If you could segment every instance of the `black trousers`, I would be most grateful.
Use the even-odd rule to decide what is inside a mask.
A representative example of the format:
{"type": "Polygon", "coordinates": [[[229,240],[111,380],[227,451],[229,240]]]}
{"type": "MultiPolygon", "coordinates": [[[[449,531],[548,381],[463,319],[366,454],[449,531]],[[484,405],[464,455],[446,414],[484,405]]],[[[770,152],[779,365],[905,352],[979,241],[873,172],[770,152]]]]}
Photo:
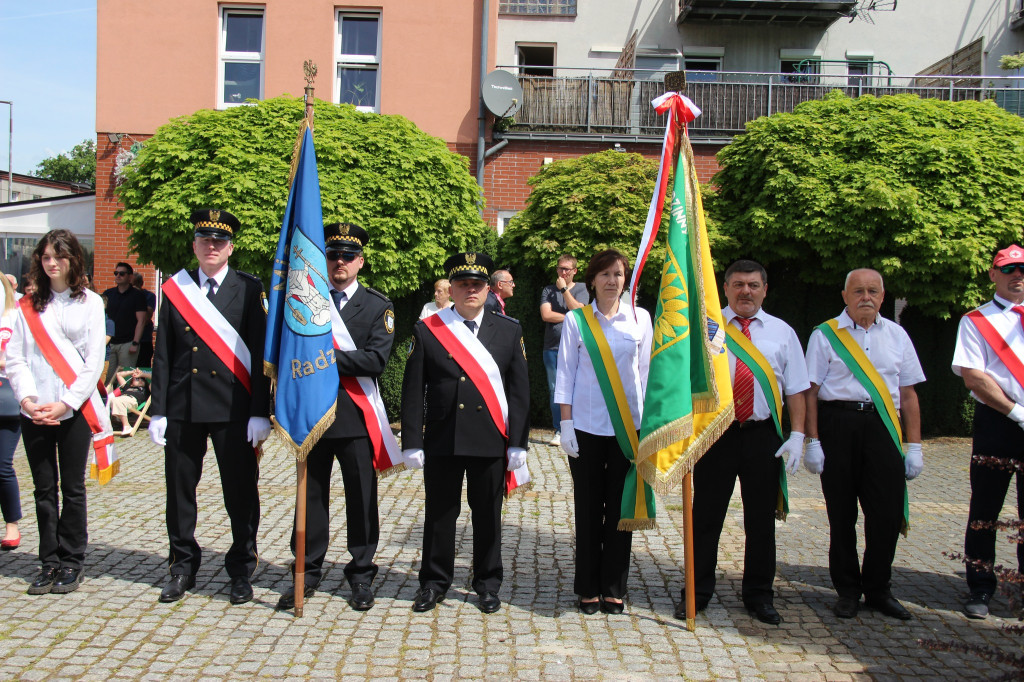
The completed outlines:
{"type": "Polygon", "coordinates": [[[576,538],[574,593],[585,598],[600,596],[622,599],[626,593],[631,550],[632,532],[617,530],[620,518],[623,490],[629,463],[614,436],[600,436],[575,430],[580,456],[568,460],[574,486],[574,499],[576,538]]]}
{"type": "MultiPolygon", "coordinates": [[[[968,559],[991,563],[995,562],[997,533],[994,529],[974,530],[969,526],[976,521],[995,522],[1002,509],[1013,471],[977,463],[972,460],[970,467],[971,495],[964,553],[968,559]]],[[[1024,432],[1012,419],[977,401],[974,414],[972,454],[1008,458],[1018,463],[1024,461],[1024,432]]],[[[967,582],[972,592],[996,593],[997,577],[991,570],[978,568],[968,564],[966,568],[967,582]]],[[[1019,517],[1024,518],[1024,485],[1021,475],[1017,472],[1016,481],[1019,517]]],[[[1017,543],[1016,547],[1018,568],[1024,568],[1024,544],[1017,543]]]]}
{"type": "MultiPolygon", "coordinates": [[[[373,464],[373,454],[369,437],[350,438],[323,438],[313,447],[307,458],[307,493],[305,565],[305,581],[307,585],[316,586],[322,577],[322,567],[329,544],[329,523],[330,483],[334,460],[338,459],[344,483],[347,527],[347,543],[352,559],[343,570],[350,584],[371,583],[379,570],[373,559],[379,540],[377,477],[373,464]]],[[[295,534],[293,529],[291,548],[295,554],[295,534]]]]}
{"type": "Polygon", "coordinates": [[[742,582],[742,599],[745,604],[773,603],[773,585],[776,569],[775,513],[779,491],[779,476],[782,460],[774,456],[781,444],[772,419],[748,424],[742,426],[736,421],[694,466],[694,500],[693,505],[695,588],[698,603],[707,603],[714,593],[719,542],[737,476],[740,480],[745,538],[744,564],[742,582]]]}
{"type": "Polygon", "coordinates": [[[258,465],[253,448],[247,440],[247,420],[218,423],[193,423],[181,420],[168,420],[166,432],[165,467],[167,490],[167,510],[166,517],[169,540],[169,567],[172,575],[197,573],[202,559],[202,551],[195,539],[197,516],[196,490],[201,477],[208,436],[212,441],[218,464],[225,505],[231,524],[232,544],[226,556],[225,565],[230,577],[250,577],[256,568],[258,559],[256,542],[260,513],[258,489],[258,465]]]}
{"type": "Polygon", "coordinates": [[[825,459],[821,481],[830,527],[829,568],[834,587],[840,597],[859,598],[862,594],[874,598],[889,594],[891,574],[903,513],[903,502],[906,485],[904,461],[877,412],[850,411],[833,407],[826,401],[819,401],[818,428],[825,459]],[[864,514],[864,564],[859,568],[856,541],[858,502],[864,514]]]}
{"type": "Polygon", "coordinates": [[[92,437],[88,423],[79,411],[55,426],[34,424],[29,418],[21,417],[22,436],[34,484],[34,495],[39,537],[39,557],[41,565],[46,568],[66,567],[80,569],[84,560],[88,537],[85,474],[92,437]]]}
{"type": "Polygon", "coordinates": [[[464,475],[467,481],[467,498],[471,513],[473,533],[473,566],[472,587],[477,593],[498,592],[503,578],[503,569],[501,553],[501,509],[504,491],[505,458],[501,457],[428,456],[424,466],[425,514],[423,537],[423,557],[419,577],[421,587],[434,589],[444,594],[452,584],[454,573],[456,522],[461,510],[462,483],[464,475]]]}

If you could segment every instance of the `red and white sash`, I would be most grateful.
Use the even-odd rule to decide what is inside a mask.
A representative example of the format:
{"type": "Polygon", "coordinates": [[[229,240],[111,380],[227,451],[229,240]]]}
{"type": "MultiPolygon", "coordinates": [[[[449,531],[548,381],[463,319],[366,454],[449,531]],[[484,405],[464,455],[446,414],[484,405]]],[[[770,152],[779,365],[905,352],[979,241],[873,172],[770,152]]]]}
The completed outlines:
{"type": "MultiPolygon", "coordinates": [[[[251,382],[251,354],[244,340],[233,326],[213,304],[192,278],[186,270],[182,269],[162,285],[163,293],[199,337],[232,372],[251,396],[252,391],[251,382]]],[[[262,456],[262,444],[253,448],[258,459],[262,456]]]]}
{"type": "MultiPolygon", "coordinates": [[[[342,386],[363,415],[369,437],[373,448],[375,469],[381,477],[400,472],[406,468],[406,463],[402,456],[400,448],[390,426],[376,380],[368,377],[356,377],[344,376],[340,378],[342,386]]],[[[357,350],[353,340],[336,306],[330,305],[331,314],[333,345],[337,351],[352,351],[357,350]]]]}
{"type": "MultiPolygon", "coordinates": [[[[425,326],[451,355],[480,393],[499,433],[508,441],[508,405],[499,369],[490,353],[454,312],[453,308],[447,308],[424,319],[425,326]]],[[[519,487],[529,483],[530,476],[526,463],[511,473],[506,470],[506,496],[519,487]]]]}
{"type": "Polygon", "coordinates": [[[168,299],[202,340],[234,374],[251,395],[251,355],[244,341],[237,331],[207,297],[184,268],[163,284],[162,290],[168,299]]]}
{"type": "Polygon", "coordinates": [[[966,314],[996,355],[1003,363],[1017,382],[1024,388],[1024,363],[1018,353],[1013,350],[1005,339],[1011,330],[1022,323],[1016,313],[1012,318],[1008,315],[997,313],[986,315],[979,308],[966,314]]]}
{"type": "MultiPolygon", "coordinates": [[[[70,388],[85,367],[85,361],[65,334],[49,328],[47,323],[32,306],[32,297],[26,296],[19,301],[20,308],[36,344],[51,367],[66,387],[70,388]]],[[[89,458],[90,477],[102,484],[108,483],[119,470],[119,461],[115,452],[113,432],[105,406],[105,392],[101,378],[88,400],[79,409],[86,420],[93,435],[93,449],[89,458]]]]}

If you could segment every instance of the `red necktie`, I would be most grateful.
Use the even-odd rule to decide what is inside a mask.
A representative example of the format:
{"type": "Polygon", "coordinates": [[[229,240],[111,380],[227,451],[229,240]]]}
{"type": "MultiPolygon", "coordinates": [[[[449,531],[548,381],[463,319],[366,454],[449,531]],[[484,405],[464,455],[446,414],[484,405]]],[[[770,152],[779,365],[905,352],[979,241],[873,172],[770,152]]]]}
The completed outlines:
{"type": "MultiPolygon", "coordinates": [[[[754,394],[754,375],[746,364],[737,359],[735,365],[734,388],[735,416],[737,421],[744,422],[751,418],[753,412],[754,394]]],[[[748,318],[738,318],[734,318],[740,323],[743,334],[749,339],[751,338],[749,327],[752,320],[748,318]]]]}
{"type": "Polygon", "coordinates": [[[1016,305],[1011,308],[1011,310],[1021,316],[1021,322],[1023,328],[1024,326],[1024,306],[1020,305],[1016,305]]]}

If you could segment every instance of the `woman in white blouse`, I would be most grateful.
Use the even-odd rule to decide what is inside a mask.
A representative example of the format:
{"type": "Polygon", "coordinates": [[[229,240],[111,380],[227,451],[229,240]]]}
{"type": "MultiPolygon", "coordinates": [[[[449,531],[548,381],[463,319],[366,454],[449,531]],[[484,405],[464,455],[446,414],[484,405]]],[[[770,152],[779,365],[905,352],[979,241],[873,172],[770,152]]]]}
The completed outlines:
{"type": "MultiPolygon", "coordinates": [[[[555,402],[561,405],[561,446],[567,454],[574,485],[576,540],[574,592],[579,596],[579,609],[586,615],[601,611],[614,614],[623,612],[631,548],[631,532],[617,530],[623,490],[630,461],[618,444],[611,417],[593,365],[601,358],[591,358],[581,334],[580,310],[566,316],[562,329],[556,375],[555,402]]],[[[610,349],[635,426],[640,426],[653,335],[651,317],[646,310],[632,308],[620,299],[630,275],[629,263],[619,251],[607,250],[594,255],[583,277],[591,299],[590,306],[610,349]]]]}
{"type": "Polygon", "coordinates": [[[34,495],[39,535],[40,573],[29,587],[28,594],[65,593],[73,591],[79,586],[87,541],[85,473],[92,441],[92,429],[80,410],[97,388],[105,357],[104,309],[100,297],[84,287],[84,256],[78,240],[68,230],[54,230],[44,235],[33,252],[29,278],[37,287],[30,297],[32,309],[37,312],[51,343],[72,348],[79,358],[70,359],[73,366],[81,366],[70,386],[65,385],[48,362],[22,314],[17,317],[7,352],[7,371],[21,408],[22,436],[35,487],[34,495]]]}
{"type": "Polygon", "coordinates": [[[451,306],[452,302],[450,298],[450,283],[448,279],[440,279],[435,282],[434,287],[434,300],[425,304],[422,309],[419,318],[421,320],[446,308],[451,306]]]}
{"type": "MultiPolygon", "coordinates": [[[[14,455],[20,435],[20,421],[17,415],[0,417],[0,508],[6,525],[4,537],[0,544],[0,550],[13,550],[20,546],[20,532],[18,523],[22,517],[18,480],[13,464],[14,455]]],[[[3,311],[0,317],[0,383],[7,384],[6,363],[6,350],[13,332],[14,321],[18,315],[18,311],[14,289],[7,277],[0,273],[0,283],[3,289],[0,299],[3,311]]],[[[10,410],[14,412],[16,399],[12,399],[10,410]]]]}

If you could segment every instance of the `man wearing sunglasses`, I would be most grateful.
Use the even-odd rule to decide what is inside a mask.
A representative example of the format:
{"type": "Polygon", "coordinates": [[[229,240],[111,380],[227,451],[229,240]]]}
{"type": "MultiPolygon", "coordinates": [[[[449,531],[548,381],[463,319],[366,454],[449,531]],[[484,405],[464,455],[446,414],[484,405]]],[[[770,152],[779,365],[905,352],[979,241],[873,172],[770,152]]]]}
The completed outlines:
{"type": "Polygon", "coordinates": [[[124,262],[118,262],[113,271],[116,285],[103,292],[107,302],[106,312],[108,317],[114,322],[114,333],[110,341],[110,349],[111,359],[105,382],[109,381],[119,367],[135,367],[138,359],[140,344],[147,320],[147,302],[144,294],[133,286],[132,280],[133,270],[132,266],[124,262]]]}
{"type": "Polygon", "coordinates": [[[514,295],[515,283],[512,274],[506,269],[495,270],[489,280],[489,289],[485,306],[485,311],[506,314],[505,305],[505,301],[514,295]]]}
{"type": "MultiPolygon", "coordinates": [[[[987,618],[989,602],[997,589],[997,579],[992,570],[996,555],[997,530],[992,526],[1000,513],[1014,469],[975,461],[975,456],[996,456],[1011,460],[1018,468],[1024,460],[1024,338],[1024,248],[1014,244],[996,253],[988,275],[996,287],[993,299],[964,316],[960,321],[952,365],[953,372],[961,377],[977,402],[974,412],[972,458],[970,465],[971,496],[965,537],[966,575],[970,596],[964,607],[965,616],[975,619],[987,618]],[[975,521],[989,526],[981,528],[971,528],[975,521]]],[[[1017,478],[1018,513],[1024,516],[1024,483],[1019,472],[1017,478]]],[[[1024,568],[1024,544],[1017,544],[1018,569],[1024,568]]]]}
{"type": "MultiPolygon", "coordinates": [[[[356,611],[366,611],[375,604],[371,585],[379,569],[373,560],[379,539],[377,475],[374,465],[374,452],[365,416],[352,397],[362,400],[366,397],[341,386],[338,394],[335,420],[309,453],[307,460],[307,497],[305,563],[305,597],[311,597],[320,581],[330,535],[329,526],[330,482],[334,459],[338,460],[345,490],[347,545],[352,558],[343,569],[352,591],[347,603],[356,611]]],[[[353,350],[334,349],[335,361],[340,377],[365,377],[375,382],[382,373],[390,354],[394,336],[394,307],[385,295],[361,284],[357,277],[364,264],[363,248],[369,240],[366,230],[352,223],[334,223],[323,226],[331,297],[352,340],[353,350]]],[[[280,597],[277,608],[283,610],[294,609],[295,598],[293,582],[280,597]]],[[[376,429],[390,428],[385,424],[376,423],[376,429]]],[[[294,553],[295,537],[293,532],[291,544],[294,553]]]]}

